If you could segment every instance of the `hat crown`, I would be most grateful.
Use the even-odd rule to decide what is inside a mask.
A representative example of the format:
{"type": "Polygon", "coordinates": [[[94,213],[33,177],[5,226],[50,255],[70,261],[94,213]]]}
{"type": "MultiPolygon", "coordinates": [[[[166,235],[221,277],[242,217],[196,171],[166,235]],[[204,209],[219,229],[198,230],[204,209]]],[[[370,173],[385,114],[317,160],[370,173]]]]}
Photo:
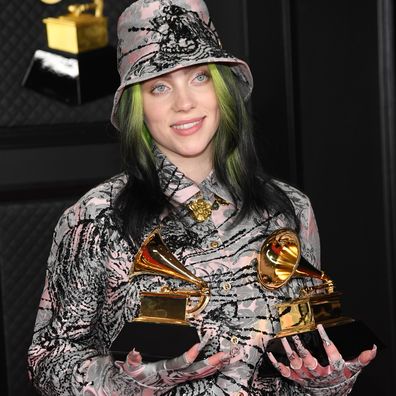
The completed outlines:
{"type": "Polygon", "coordinates": [[[202,0],[139,0],[127,8],[120,16],[118,26],[118,68],[122,80],[153,71],[153,62],[159,70],[173,67],[172,63],[203,57],[199,52],[211,50],[215,52],[221,46],[213,24],[210,19],[207,7],[202,0]]]}

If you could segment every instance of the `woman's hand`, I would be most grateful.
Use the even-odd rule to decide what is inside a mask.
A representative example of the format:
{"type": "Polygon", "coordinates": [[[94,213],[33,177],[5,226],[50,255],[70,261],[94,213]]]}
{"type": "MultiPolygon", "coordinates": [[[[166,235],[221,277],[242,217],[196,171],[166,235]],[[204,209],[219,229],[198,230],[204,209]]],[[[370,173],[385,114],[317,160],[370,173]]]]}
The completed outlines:
{"type": "Polygon", "coordinates": [[[372,350],[363,351],[356,359],[345,362],[343,358],[336,347],[328,337],[322,325],[318,325],[317,328],[322,339],[324,347],[328,357],[329,365],[323,367],[318,362],[304,346],[298,336],[293,336],[293,341],[295,345],[297,352],[293,351],[286,338],[282,338],[282,342],[290,363],[289,367],[276,360],[272,353],[268,353],[269,358],[272,363],[284,377],[294,381],[305,387],[318,388],[331,387],[342,383],[346,381],[357,373],[375,358],[377,349],[375,345],[372,350]]]}
{"type": "Polygon", "coordinates": [[[164,391],[178,384],[212,375],[225,365],[229,363],[230,355],[224,352],[220,352],[204,360],[196,362],[195,361],[205,343],[195,345],[182,355],[172,359],[149,363],[143,363],[140,353],[134,350],[129,353],[125,362],[116,362],[117,366],[132,378],[142,387],[147,389],[142,394],[152,395],[161,394],[160,390],[164,391]]]}

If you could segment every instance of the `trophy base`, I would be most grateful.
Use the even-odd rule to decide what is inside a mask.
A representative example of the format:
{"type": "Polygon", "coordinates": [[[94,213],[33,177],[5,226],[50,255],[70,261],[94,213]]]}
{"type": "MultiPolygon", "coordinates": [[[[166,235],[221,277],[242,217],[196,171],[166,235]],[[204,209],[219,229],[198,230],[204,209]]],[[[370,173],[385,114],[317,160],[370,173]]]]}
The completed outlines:
{"type": "Polygon", "coordinates": [[[177,357],[181,355],[195,344],[200,342],[199,336],[195,327],[188,325],[183,325],[133,321],[135,322],[127,322],[111,346],[111,351],[115,360],[124,360],[129,352],[134,348],[142,355],[143,361],[150,362],[177,357]]]}
{"type": "Polygon", "coordinates": [[[36,50],[31,61],[29,68],[21,85],[44,95],[58,100],[71,105],[80,105],[86,102],[114,93],[119,84],[119,78],[117,73],[116,56],[116,52],[113,47],[109,46],[103,48],[97,49],[79,54],[73,54],[60,51],[50,50],[36,50]]]}
{"type": "MultiPolygon", "coordinates": [[[[331,340],[335,345],[345,360],[350,360],[355,358],[364,350],[372,349],[374,343],[380,349],[385,346],[364,323],[360,321],[352,321],[341,325],[326,327],[325,330],[331,340]]],[[[314,330],[297,334],[304,345],[318,361],[323,367],[329,364],[326,352],[323,346],[322,340],[317,330],[314,330]]],[[[269,341],[266,348],[266,352],[272,352],[276,359],[280,362],[286,365],[290,364],[281,341],[281,337],[276,337],[269,341]]],[[[264,354],[263,361],[259,369],[259,375],[262,377],[269,377],[280,376],[279,372],[273,367],[266,354],[264,354]]],[[[287,338],[291,347],[295,350],[294,344],[292,340],[292,335],[288,335],[287,338]]]]}

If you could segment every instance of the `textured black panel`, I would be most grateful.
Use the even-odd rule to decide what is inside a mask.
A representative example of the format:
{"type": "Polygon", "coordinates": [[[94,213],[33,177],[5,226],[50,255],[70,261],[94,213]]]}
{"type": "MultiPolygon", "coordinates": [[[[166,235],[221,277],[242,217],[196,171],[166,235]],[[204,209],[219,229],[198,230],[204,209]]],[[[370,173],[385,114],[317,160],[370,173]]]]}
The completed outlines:
{"type": "MultiPolygon", "coordinates": [[[[58,218],[65,208],[73,203],[75,199],[40,201],[28,201],[16,203],[1,203],[0,208],[0,286],[3,309],[3,328],[5,351],[5,361],[1,362],[1,366],[6,368],[6,375],[8,386],[8,396],[22,396],[34,394],[27,377],[26,353],[31,340],[37,307],[43,286],[47,257],[49,252],[53,230],[58,218]]],[[[3,371],[2,376],[3,380],[5,376],[3,371]]]]}
{"type": "MultiPolygon", "coordinates": [[[[46,5],[37,0],[25,0],[23,1],[9,1],[2,5],[0,16],[0,60],[0,109],[0,126],[30,125],[86,122],[107,120],[110,114],[112,102],[112,95],[97,100],[77,107],[72,107],[56,101],[29,90],[21,87],[22,80],[35,50],[46,48],[46,38],[45,27],[41,20],[45,17],[66,14],[67,5],[80,1],[65,1],[53,6],[46,5]]],[[[116,45],[116,22],[119,15],[126,6],[130,4],[131,0],[119,0],[115,1],[105,1],[105,14],[109,20],[110,43],[116,45]]]]}

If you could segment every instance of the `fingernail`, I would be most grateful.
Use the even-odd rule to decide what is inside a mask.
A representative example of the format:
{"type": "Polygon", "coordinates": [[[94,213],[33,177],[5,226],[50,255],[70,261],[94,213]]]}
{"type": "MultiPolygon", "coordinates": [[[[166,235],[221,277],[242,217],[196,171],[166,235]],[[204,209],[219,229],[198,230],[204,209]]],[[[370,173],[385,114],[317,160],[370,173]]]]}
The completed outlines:
{"type": "Polygon", "coordinates": [[[273,352],[267,352],[267,354],[269,358],[272,362],[275,362],[276,360],[273,354],[271,353],[273,352]]]}
{"type": "Polygon", "coordinates": [[[199,346],[199,350],[200,350],[206,345],[209,340],[211,336],[210,332],[209,331],[205,333],[202,338],[200,343],[198,344],[199,346]]]}
{"type": "Polygon", "coordinates": [[[287,351],[291,351],[291,348],[289,342],[288,344],[288,340],[284,337],[285,338],[281,338],[281,341],[285,350],[287,351]]]}
{"type": "Polygon", "coordinates": [[[267,354],[271,362],[276,369],[279,369],[280,368],[280,364],[279,363],[276,359],[272,353],[273,352],[267,352],[267,354]]]}
{"type": "Polygon", "coordinates": [[[323,326],[324,325],[319,324],[317,327],[317,329],[321,337],[324,344],[328,347],[328,346],[332,345],[332,341],[329,338],[323,326]]]}
{"type": "Polygon", "coordinates": [[[372,351],[375,352],[377,351],[377,347],[376,344],[373,344],[373,346],[372,351]]]}
{"type": "Polygon", "coordinates": [[[196,344],[198,351],[201,351],[204,347],[206,344],[206,342],[201,342],[197,344],[196,344]]]}
{"type": "Polygon", "coordinates": [[[293,336],[292,338],[298,353],[301,358],[304,358],[308,356],[308,351],[304,346],[302,342],[298,336],[293,336]]]}

